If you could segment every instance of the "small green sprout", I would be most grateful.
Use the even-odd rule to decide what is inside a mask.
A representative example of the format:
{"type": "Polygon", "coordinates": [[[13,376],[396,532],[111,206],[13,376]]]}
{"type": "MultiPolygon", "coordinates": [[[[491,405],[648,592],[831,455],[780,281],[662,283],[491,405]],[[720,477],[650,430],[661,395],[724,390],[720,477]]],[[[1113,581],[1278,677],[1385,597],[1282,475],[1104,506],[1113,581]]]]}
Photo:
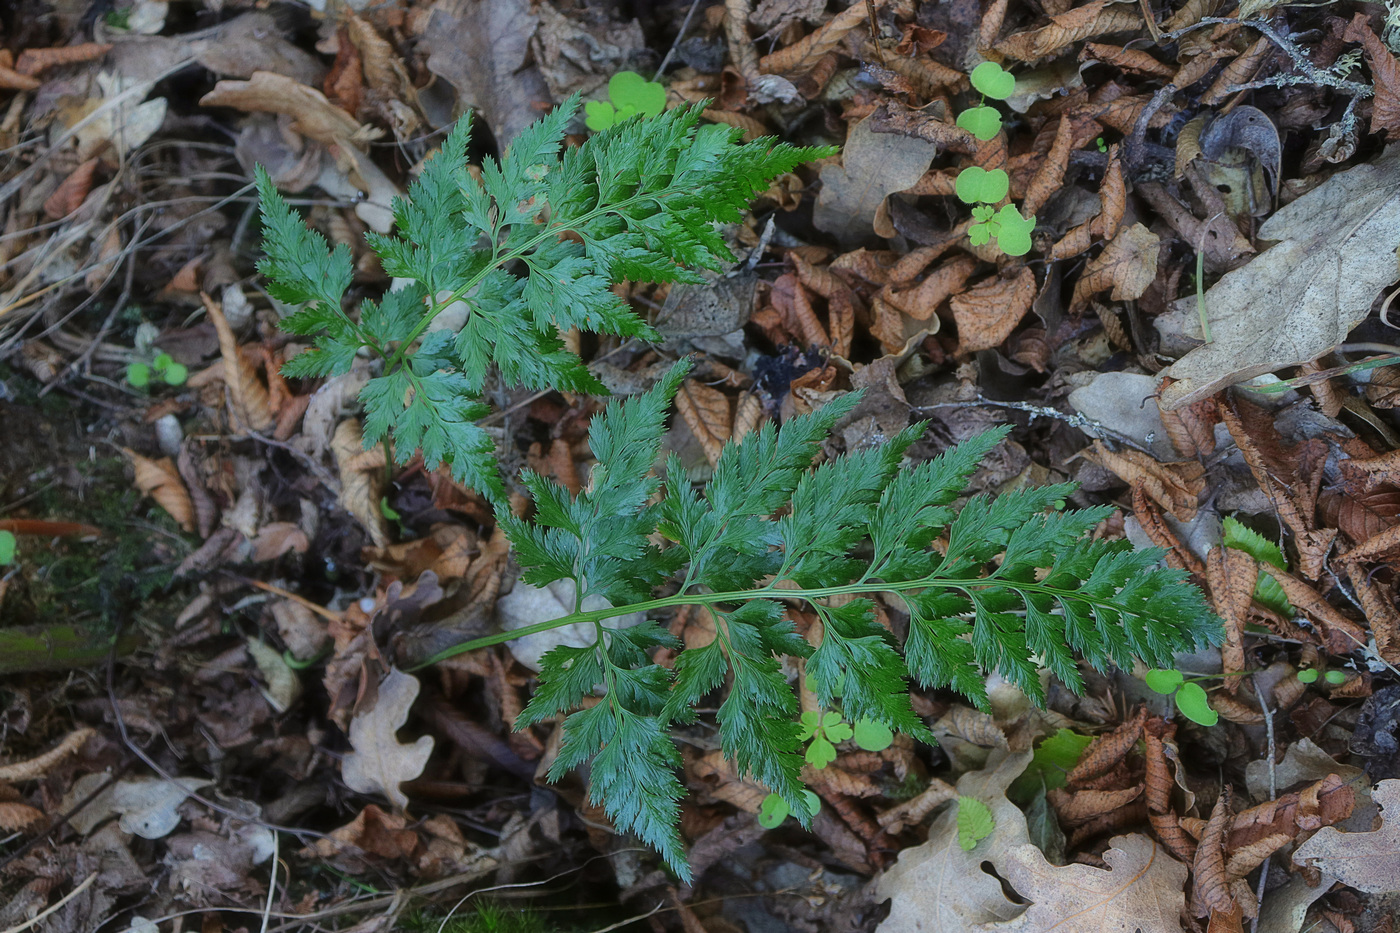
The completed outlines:
{"type": "MultiPolygon", "coordinates": [[[[1222,524],[1224,546],[1242,550],[1258,561],[1286,570],[1287,564],[1284,553],[1277,544],[1232,517],[1226,517],[1222,524]]],[[[1286,617],[1293,615],[1293,608],[1276,579],[1266,573],[1260,573],[1257,578],[1253,598],[1262,605],[1286,617]]]]}
{"type": "Polygon", "coordinates": [[[1003,252],[1010,256],[1021,256],[1029,252],[1031,245],[1030,233],[1034,229],[1035,217],[1024,218],[1013,204],[1007,204],[997,211],[986,205],[975,206],[972,211],[974,222],[967,231],[973,246],[983,245],[995,237],[1003,252]]]}
{"type": "MultiPolygon", "coordinates": [[[[757,817],[757,821],[762,828],[769,829],[774,828],[783,822],[790,814],[790,808],[786,801],[779,795],[770,793],[762,802],[757,817]]],[[[820,807],[820,800],[816,794],[809,790],[805,790],[801,792],[808,807],[808,815],[815,815],[820,807]]]]}
{"type": "MultiPolygon", "coordinates": [[[[1009,190],[1009,179],[1005,171],[998,169],[987,170],[979,166],[968,166],[961,171],[955,180],[955,194],[965,203],[974,205],[972,212],[974,222],[968,229],[969,240],[974,247],[984,245],[995,239],[1000,249],[1008,256],[1023,256],[1030,250],[1035,217],[1024,218],[1014,206],[1007,204],[996,211],[985,205],[995,205],[1006,198],[1009,190]]],[[[1000,132],[1002,123],[999,112],[985,103],[986,98],[1004,100],[1014,93],[1015,79],[994,62],[982,62],[969,75],[973,87],[983,95],[983,102],[959,114],[956,121],[958,126],[984,142],[992,139],[1000,132]]]]}
{"type": "Polygon", "coordinates": [[[957,116],[956,125],[966,130],[982,141],[988,141],[994,138],[1000,130],[1002,125],[1001,117],[997,109],[983,105],[964,111],[957,116]]]}
{"type": "Polygon", "coordinates": [[[1100,153],[1107,153],[1108,146],[1102,136],[1096,138],[1095,145],[1100,153]]]}
{"type": "Polygon", "coordinates": [[[1307,668],[1298,671],[1296,675],[1297,679],[1302,683],[1307,684],[1314,684],[1319,678],[1320,673],[1317,669],[1307,668]]]}
{"type": "Polygon", "coordinates": [[[960,200],[969,204],[987,203],[994,204],[1005,198],[1009,189],[1009,178],[1006,172],[1000,169],[986,170],[976,166],[970,166],[959,173],[955,183],[955,192],[960,200]]]}
{"type": "Polygon", "coordinates": [[[1218,713],[1210,707],[1207,695],[1203,687],[1193,680],[1188,682],[1181,671],[1173,669],[1155,669],[1148,672],[1144,679],[1148,688],[1159,694],[1173,695],[1178,710],[1187,718],[1201,725],[1210,726],[1217,724],[1219,717],[1218,713]]]}
{"type": "Polygon", "coordinates": [[[980,841],[991,835],[995,828],[995,817],[985,802],[973,797],[959,796],[957,806],[956,823],[959,845],[965,851],[972,851],[980,841]]]}
{"type": "Polygon", "coordinates": [[[1324,676],[1325,681],[1334,686],[1339,685],[1345,682],[1347,678],[1347,674],[1340,670],[1328,670],[1324,676]]]}
{"type": "Polygon", "coordinates": [[[1015,89],[1015,77],[1004,70],[999,64],[992,62],[983,62],[974,68],[969,77],[973,87],[987,97],[999,100],[1005,100],[1013,94],[1015,89]]]}
{"type": "Polygon", "coordinates": [[[17,538],[11,531],[5,530],[0,530],[0,566],[6,566],[14,562],[17,548],[17,538]]]}
{"type": "Polygon", "coordinates": [[[389,503],[388,496],[382,496],[379,505],[382,516],[389,521],[401,521],[401,516],[389,503]]]}
{"type": "Polygon", "coordinates": [[[893,740],[893,732],[885,724],[866,719],[859,720],[853,725],[845,722],[841,713],[837,711],[820,712],[812,710],[801,714],[799,738],[805,741],[811,740],[805,756],[807,762],[817,769],[822,769],[836,759],[835,744],[853,738],[857,745],[864,750],[875,752],[888,748],[893,740]]]}
{"type": "Polygon", "coordinates": [[[603,101],[590,101],[585,104],[586,126],[595,131],[606,129],[639,113],[648,116],[657,116],[665,109],[666,93],[664,87],[658,83],[647,81],[636,72],[624,71],[613,75],[608,84],[608,94],[611,102],[603,101]]]}
{"type": "Polygon", "coordinates": [[[138,389],[146,388],[149,384],[151,377],[151,368],[148,364],[141,362],[133,362],[127,366],[126,376],[128,383],[138,389]]]}
{"type": "Polygon", "coordinates": [[[158,374],[166,384],[174,386],[183,385],[188,379],[188,370],[186,366],[177,362],[167,353],[159,353],[150,364],[138,361],[128,365],[126,375],[128,383],[134,387],[140,389],[148,387],[154,374],[158,374]]]}

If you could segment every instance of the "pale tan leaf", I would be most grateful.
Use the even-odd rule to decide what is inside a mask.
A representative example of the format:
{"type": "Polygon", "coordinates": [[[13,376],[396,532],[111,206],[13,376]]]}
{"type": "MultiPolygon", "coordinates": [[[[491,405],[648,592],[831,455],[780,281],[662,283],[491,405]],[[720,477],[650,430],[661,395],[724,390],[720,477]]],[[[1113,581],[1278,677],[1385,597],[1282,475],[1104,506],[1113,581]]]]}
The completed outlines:
{"type": "Polygon", "coordinates": [[[887,285],[881,292],[881,298],[887,303],[919,321],[931,321],[940,305],[952,295],[962,290],[967,280],[978,267],[978,262],[974,257],[959,255],[942,264],[932,272],[916,287],[899,291],[887,285]]]}
{"type": "Polygon", "coordinates": [[[732,433],[730,406],[729,398],[718,389],[694,379],[686,379],[676,397],[676,405],[686,424],[701,445],[707,459],[712,467],[717,465],[720,454],[732,433]]]}
{"type": "MultiPolygon", "coordinates": [[[[1220,646],[1224,673],[1237,675],[1246,668],[1243,638],[1259,570],[1254,558],[1240,549],[1228,547],[1215,547],[1207,556],[1207,577],[1210,595],[1216,612],[1224,620],[1225,642],[1220,646]]],[[[1241,677],[1225,677],[1224,687],[1233,693],[1237,690],[1241,677]]]]}
{"type": "Polygon", "coordinates": [[[969,354],[999,346],[1018,325],[1034,301],[1037,288],[1034,274],[1027,266],[1005,268],[1000,273],[951,298],[950,304],[958,330],[958,354],[969,354]]]}
{"type": "Polygon", "coordinates": [[[331,441],[331,446],[340,474],[341,487],[340,502],[365,528],[376,547],[385,547],[390,542],[386,521],[380,509],[380,483],[383,461],[376,465],[371,463],[367,468],[358,464],[357,460],[367,453],[363,448],[362,431],[358,420],[351,418],[338,424],[331,441]]]}
{"type": "Polygon", "coordinates": [[[891,133],[874,133],[870,126],[871,117],[866,117],[850,129],[841,155],[841,164],[827,164],[821,168],[822,187],[816,201],[813,219],[814,226],[854,246],[872,230],[878,209],[888,195],[912,187],[924,174],[939,149],[935,144],[918,138],[891,133]]]}
{"type": "MultiPolygon", "coordinates": [[[[865,1],[850,4],[820,27],[798,41],[760,59],[759,71],[766,74],[801,75],[811,70],[828,53],[834,50],[850,31],[865,25],[868,14],[865,1]]],[[[876,0],[875,6],[882,6],[885,0],[876,0]]]]}
{"type": "Polygon", "coordinates": [[[1069,309],[1071,313],[1081,310],[1087,303],[1090,296],[1111,288],[1111,296],[1115,301],[1134,300],[1141,297],[1156,276],[1159,244],[1159,237],[1140,223],[1121,230],[1099,255],[1088,263],[1076,283],[1069,309]]]}
{"type": "Polygon", "coordinates": [[[402,782],[415,779],[421,774],[432,752],[434,741],[431,736],[421,736],[410,745],[399,742],[396,733],[407,721],[410,709],[420,690],[420,684],[413,675],[392,668],[379,685],[377,699],[372,709],[357,711],[350,723],[349,738],[353,751],[346,755],[342,763],[342,776],[347,786],[360,793],[382,793],[399,809],[407,807],[408,799],[399,786],[402,782]]]}
{"type": "Polygon", "coordinates": [[[223,373],[229,397],[230,410],[233,417],[233,426],[236,430],[263,432],[274,426],[276,419],[271,409],[268,392],[259,378],[255,367],[239,349],[236,338],[219,304],[206,293],[200,291],[200,298],[217,332],[224,368],[223,373]]]}
{"type": "Polygon", "coordinates": [[[1343,884],[1371,894],[1389,894],[1400,890],[1400,780],[1382,780],[1372,792],[1372,797],[1382,809],[1380,829],[1365,833],[1344,833],[1330,826],[1321,828],[1294,853],[1294,861],[1336,876],[1343,884]]]}
{"type": "Polygon", "coordinates": [[[1067,115],[1061,117],[1050,149],[1027,185],[1021,209],[1023,216],[1033,216],[1047,203],[1052,195],[1062,187],[1073,140],[1073,120],[1067,115]]]}
{"type": "Polygon", "coordinates": [[[95,730],[88,727],[80,727],[67,735],[58,745],[48,751],[27,760],[0,765],[0,782],[11,783],[38,779],[47,775],[51,768],[80,749],[87,739],[95,735],[95,730]]]}
{"type": "Polygon", "coordinates": [[[322,93],[287,76],[259,70],[247,81],[220,80],[200,101],[202,107],[229,107],[247,112],[267,112],[292,117],[292,130],[326,146],[367,142],[382,134],[378,129],[363,126],[348,113],[332,104],[322,93]]]}
{"type": "Polygon", "coordinates": [[[31,806],[17,802],[0,802],[0,830],[9,833],[21,831],[40,824],[45,820],[43,812],[31,806]]]}
{"type": "Polygon", "coordinates": [[[131,461],[135,470],[135,486],[144,494],[148,495],[169,514],[181,528],[187,531],[195,531],[195,512],[192,500],[184,485],[174,461],[167,457],[154,461],[126,448],[122,449],[131,461]]]}
{"type": "Polygon", "coordinates": [[[1109,0],[1094,0],[1086,5],[1050,16],[1050,25],[1011,35],[996,43],[995,50],[1005,56],[1023,61],[1034,61],[1054,54],[1081,40],[1118,32],[1141,32],[1144,24],[1141,12],[1135,8],[1114,4],[1109,0]]]}
{"type": "Polygon", "coordinates": [[[1141,483],[1148,497],[1181,521],[1188,521],[1195,515],[1199,497],[1206,488],[1204,467],[1197,461],[1184,461],[1176,463],[1162,463],[1143,452],[1127,448],[1113,452],[1101,440],[1082,453],[1085,458],[1112,471],[1130,485],[1141,483]]]}

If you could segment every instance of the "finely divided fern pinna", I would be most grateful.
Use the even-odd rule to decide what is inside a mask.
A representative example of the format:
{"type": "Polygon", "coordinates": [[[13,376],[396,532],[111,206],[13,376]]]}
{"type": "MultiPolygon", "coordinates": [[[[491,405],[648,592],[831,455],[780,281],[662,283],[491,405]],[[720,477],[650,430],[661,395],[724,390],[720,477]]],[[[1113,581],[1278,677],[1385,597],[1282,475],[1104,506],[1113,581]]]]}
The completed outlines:
{"type": "Polygon", "coordinates": [[[678,831],[681,760],[670,729],[695,720],[701,700],[728,684],[716,716],[722,749],[743,774],[775,791],[804,824],[812,816],[800,777],[803,735],[797,698],[780,662],[786,656],[806,658],[806,675],[823,708],[931,742],[932,736],[911,707],[908,684],[951,688],[986,707],[985,673],[995,670],[1043,703],[1039,671],[1048,667],[1072,690],[1082,688],[1076,656],[1093,664],[1171,666],[1174,654],[1221,640],[1221,624],[1182,573],[1157,566],[1161,554],[1089,535],[1112,508],[1063,509],[1071,485],[1027,488],[953,507],[977,465],[1007,432],[994,430],[915,466],[904,459],[923,426],[814,466],[829,430],[858,403],[856,393],[725,446],[709,483],[697,490],[674,455],[656,472],[670,403],[689,368],[682,360],[651,391],[606,407],[589,426],[595,462],[579,495],[528,471],[520,479],[534,500],[529,521],[509,514],[491,441],[473,421],[487,411],[479,397],[491,364],[509,384],[586,392],[602,388],[557,336],[561,327],[648,338],[653,331],[610,291],[617,281],[695,281],[694,266],[714,266],[729,255],[715,223],[739,221],[749,201],[774,176],[827,152],[764,141],[742,145],[728,126],[698,126],[698,108],[680,107],[653,118],[628,118],[561,153],[562,134],[578,106],[575,98],[516,138],[500,163],[486,159],[478,183],[466,169],[467,121],[462,121],[395,209],[397,233],[369,237],[387,273],[408,283],[348,315],[341,304],[352,277],[351,253],[311,232],[259,171],[268,257],[261,264],[271,296],[302,308],[282,324],[315,342],[283,370],[301,378],[345,372],[363,350],[377,358],[378,372],[362,392],[367,443],[389,436],[400,462],[420,450],[430,470],[442,462],[493,501],[529,584],[575,581],[577,610],[567,617],[460,645],[435,659],[578,622],[594,625],[595,644],[551,650],[518,729],[562,716],[564,736],[550,779],[587,764],[591,795],[621,830],[638,833],[681,877],[690,877],[678,831]],[[717,638],[707,646],[686,649],[654,619],[620,630],[603,625],[611,617],[688,605],[706,606],[716,620],[717,638]],[[803,606],[822,622],[820,644],[811,647],[786,616],[788,606],[803,606]],[[876,620],[872,598],[881,594],[890,610],[909,616],[903,644],[876,620]],[[653,660],[659,648],[677,649],[673,668],[653,660]],[[584,601],[596,595],[616,607],[583,611],[584,601]]]}
{"type": "Polygon", "coordinates": [[[914,467],[902,462],[924,425],[911,426],[889,442],[811,466],[828,431],[858,402],[857,392],[724,447],[711,481],[698,492],[673,454],[661,483],[654,472],[670,402],[689,366],[683,361],[641,397],[611,404],[592,422],[589,439],[597,459],[586,489],[575,497],[557,483],[527,471],[521,479],[534,498],[534,519],[502,518],[528,583],[575,580],[578,601],[599,594],[617,608],[588,611],[455,648],[449,654],[572,623],[593,622],[598,638],[591,647],[558,647],[544,657],[538,690],[516,724],[519,729],[564,714],[564,739],[550,779],[588,762],[591,794],[620,829],[637,832],[683,877],[689,875],[679,835],[680,757],[669,733],[673,724],[693,721],[700,700],[726,683],[730,686],[716,716],[722,749],[741,771],[779,794],[799,820],[811,817],[803,790],[798,700],[779,663],[783,655],[806,658],[807,678],[824,708],[840,707],[846,719],[874,721],[928,742],[932,736],[910,706],[909,679],[926,688],[951,687],[986,708],[985,672],[998,671],[1038,702],[1045,701],[1038,670],[1048,667],[1072,690],[1082,688],[1076,655],[1096,666],[1167,663],[1175,654],[1220,641],[1220,624],[1182,572],[1156,566],[1162,553],[1088,535],[1112,507],[1063,510],[1068,483],[971,498],[958,512],[951,507],[979,463],[1007,432],[993,430],[914,467]],[[608,617],[685,605],[705,606],[716,620],[717,638],[705,647],[681,649],[671,670],[653,662],[653,649],[684,647],[654,620],[621,630],[603,626],[608,617]],[[797,634],[784,608],[803,604],[822,621],[822,639],[815,649],[797,634]],[[872,596],[909,616],[908,634],[902,646],[875,618],[872,596]],[[650,599],[654,586],[678,579],[676,595],[650,599]]]}

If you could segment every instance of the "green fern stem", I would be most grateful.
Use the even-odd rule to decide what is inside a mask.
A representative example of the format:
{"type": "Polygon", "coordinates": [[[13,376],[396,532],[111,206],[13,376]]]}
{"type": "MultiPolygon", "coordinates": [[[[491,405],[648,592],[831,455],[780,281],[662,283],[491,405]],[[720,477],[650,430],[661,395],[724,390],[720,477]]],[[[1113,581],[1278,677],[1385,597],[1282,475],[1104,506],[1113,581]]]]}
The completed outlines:
{"type": "Polygon", "coordinates": [[[574,624],[595,624],[599,626],[599,644],[603,644],[602,620],[637,613],[645,613],[684,606],[702,606],[708,609],[719,605],[763,599],[784,599],[805,601],[817,607],[817,600],[846,595],[868,595],[880,593],[901,593],[931,589],[956,589],[969,595],[981,588],[1005,588],[1024,594],[1040,594],[1060,600],[1074,600],[1097,608],[1122,611],[1122,607],[1113,601],[1034,583],[1013,582],[991,577],[981,584],[969,579],[933,577],[898,582],[862,581],[837,586],[803,589],[784,588],[771,584],[758,589],[715,593],[682,593],[622,606],[575,612],[565,616],[513,630],[480,637],[443,650],[407,670],[418,670],[462,654],[574,624]]]}

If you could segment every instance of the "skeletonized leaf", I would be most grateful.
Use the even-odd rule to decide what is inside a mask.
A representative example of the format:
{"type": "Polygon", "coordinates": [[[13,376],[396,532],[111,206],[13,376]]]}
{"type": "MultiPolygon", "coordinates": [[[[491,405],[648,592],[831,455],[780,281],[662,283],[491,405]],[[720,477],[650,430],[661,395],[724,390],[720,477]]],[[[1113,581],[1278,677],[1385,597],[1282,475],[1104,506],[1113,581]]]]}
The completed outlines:
{"type": "Polygon", "coordinates": [[[433,749],[434,741],[431,736],[421,736],[411,744],[400,743],[395,733],[406,723],[410,708],[420,689],[419,680],[407,673],[393,668],[380,684],[377,701],[372,709],[359,712],[350,721],[349,738],[353,749],[342,762],[342,776],[347,786],[360,793],[382,793],[398,808],[406,807],[408,799],[399,786],[402,782],[412,780],[420,775],[433,749]]]}

